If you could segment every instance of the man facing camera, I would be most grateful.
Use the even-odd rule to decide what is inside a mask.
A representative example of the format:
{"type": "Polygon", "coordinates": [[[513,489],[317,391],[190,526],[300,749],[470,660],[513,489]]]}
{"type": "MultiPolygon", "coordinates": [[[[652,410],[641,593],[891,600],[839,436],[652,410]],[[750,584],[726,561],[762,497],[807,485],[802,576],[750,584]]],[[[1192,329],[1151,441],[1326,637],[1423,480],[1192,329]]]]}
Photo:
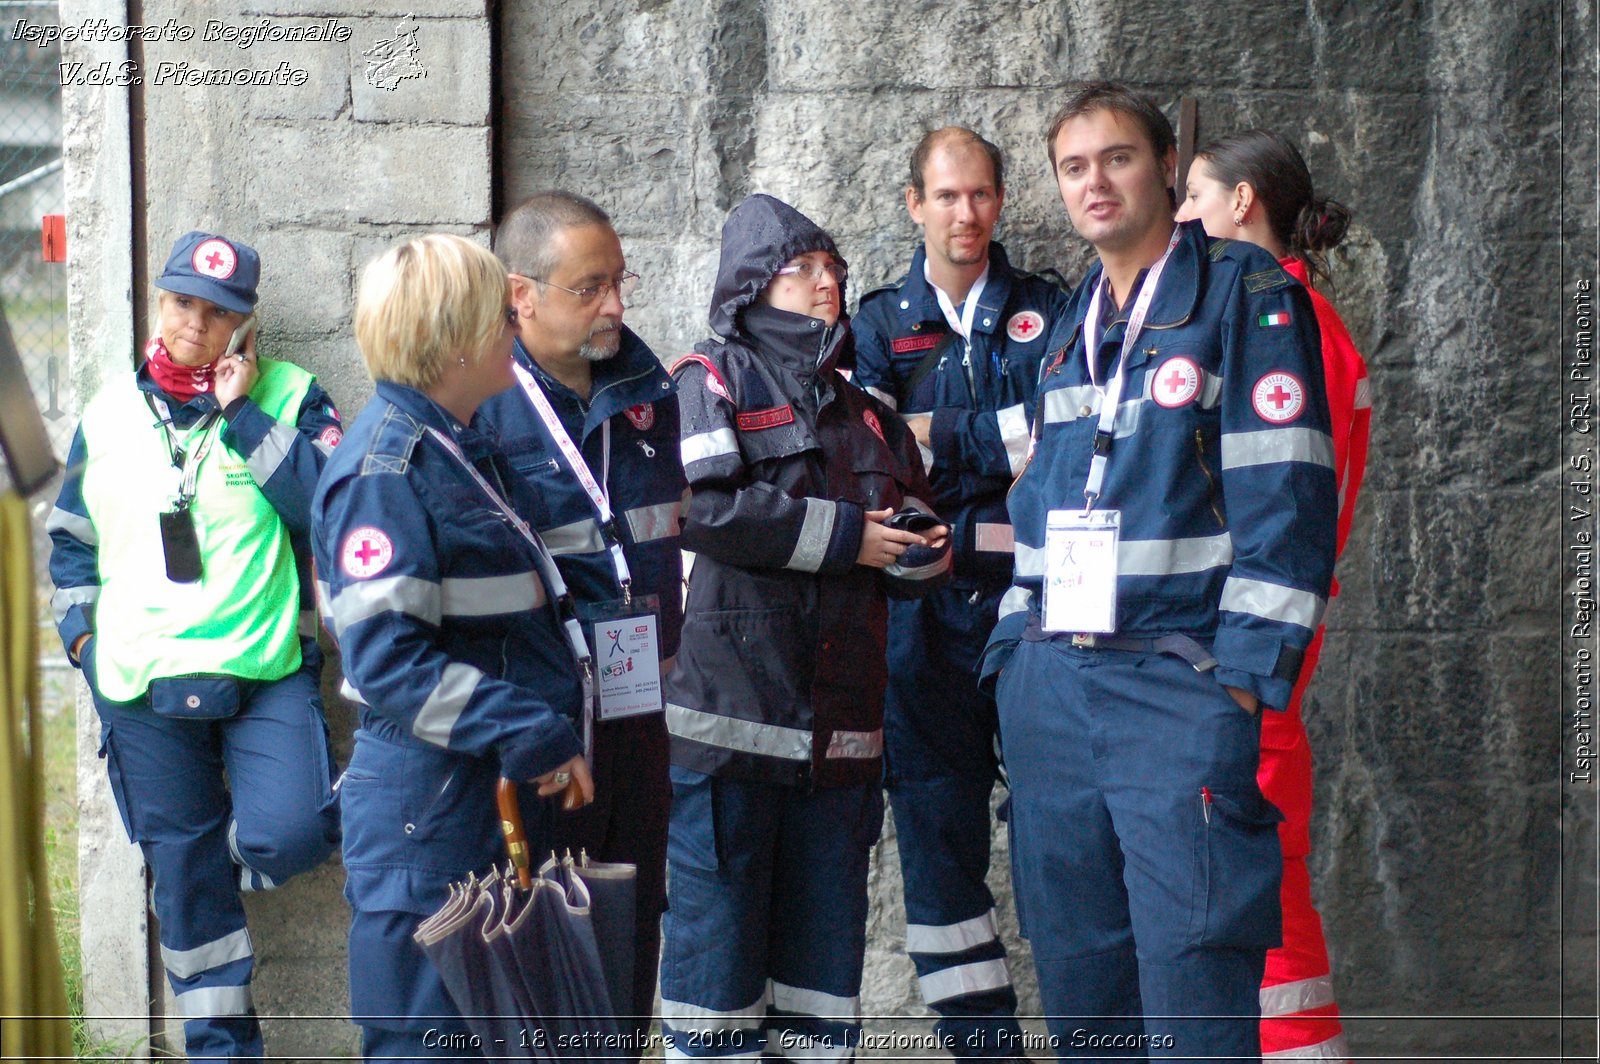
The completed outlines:
{"type": "Polygon", "coordinates": [[[912,152],[905,207],[925,235],[902,279],[865,295],[853,324],[858,349],[854,382],[901,412],[918,439],[934,492],[932,504],[952,525],[954,576],[948,586],[921,599],[890,602],[889,681],[885,707],[886,781],[896,824],[906,902],[906,939],[925,1002],[942,1016],[936,1028],[950,1051],[959,1056],[1014,1056],[1020,1051],[1016,1001],[986,879],[991,849],[990,795],[997,777],[995,703],[976,687],[976,667],[1011,575],[1012,537],[1004,495],[1025,461],[1037,377],[1051,326],[1063,317],[1068,296],[1050,280],[1015,269],[992,236],[1005,199],[1001,150],[971,130],[949,126],[927,133],[912,152]]]}
{"type": "Polygon", "coordinates": [[[1100,258],[1069,306],[1069,341],[1044,363],[1033,454],[1008,501],[1016,536],[1016,585],[1004,598],[983,667],[995,687],[1013,797],[1013,875],[1050,1025],[1063,1056],[1127,1058],[1129,1051],[1194,1060],[1259,1058],[1258,993],[1266,951],[1280,940],[1278,814],[1256,787],[1260,713],[1283,710],[1325,605],[1332,573],[1337,502],[1318,335],[1308,295],[1267,252],[1248,244],[1208,239],[1199,223],[1174,224],[1170,189],[1175,157],[1172,127],[1154,104],[1119,85],[1099,82],[1076,93],[1057,114],[1046,143],[1068,216],[1100,258]]]}

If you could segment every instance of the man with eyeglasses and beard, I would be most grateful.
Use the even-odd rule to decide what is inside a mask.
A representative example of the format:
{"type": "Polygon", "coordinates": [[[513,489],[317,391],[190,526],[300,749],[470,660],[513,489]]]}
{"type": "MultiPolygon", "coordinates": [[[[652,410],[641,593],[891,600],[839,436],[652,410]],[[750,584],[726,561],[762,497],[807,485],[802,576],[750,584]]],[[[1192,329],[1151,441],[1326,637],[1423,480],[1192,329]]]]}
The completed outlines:
{"type": "Polygon", "coordinates": [[[649,348],[623,324],[624,302],[636,282],[607,213],[589,199],[564,190],[532,195],[507,215],[497,230],[493,247],[510,274],[517,386],[484,403],[483,412],[499,433],[512,464],[540,493],[545,507],[534,519],[577,603],[595,660],[596,703],[588,708],[595,800],[584,809],[558,814],[552,831],[559,847],[601,862],[628,862],[638,867],[632,999],[612,1002],[637,1058],[650,1024],[660,943],[659,921],[665,906],[665,853],[670,794],[661,684],[677,651],[681,618],[680,522],[687,487],[679,455],[679,415],[675,384],[649,348]]]}
{"type": "Polygon", "coordinates": [[[975,670],[1011,576],[1012,536],[1005,495],[1025,460],[1038,373],[1052,325],[1064,318],[1068,297],[1053,278],[1018,271],[991,237],[1005,200],[1001,150],[971,130],[951,125],[925,134],[911,155],[906,209],[925,235],[904,277],[865,295],[853,323],[858,357],[853,381],[901,413],[918,439],[934,493],[931,505],[952,524],[953,578],[947,586],[921,599],[891,601],[888,647],[889,681],[885,705],[886,785],[894,814],[906,903],[906,942],[925,1002],[941,1014],[936,1029],[955,1056],[1017,1056],[1022,1043],[1013,988],[986,878],[991,851],[990,795],[997,777],[995,702],[977,688],[975,670]]]}

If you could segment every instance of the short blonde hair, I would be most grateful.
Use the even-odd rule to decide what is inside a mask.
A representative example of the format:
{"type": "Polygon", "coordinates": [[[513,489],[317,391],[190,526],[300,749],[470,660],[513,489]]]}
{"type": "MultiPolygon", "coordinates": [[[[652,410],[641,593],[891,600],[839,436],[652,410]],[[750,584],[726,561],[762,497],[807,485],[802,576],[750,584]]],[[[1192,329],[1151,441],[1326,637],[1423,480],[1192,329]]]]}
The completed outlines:
{"type": "Polygon", "coordinates": [[[463,356],[477,361],[499,340],[505,328],[508,288],[506,269],[489,250],[457,235],[430,234],[390,249],[366,266],[360,283],[354,323],[357,341],[373,380],[386,380],[426,391],[439,381],[450,359],[463,356]]]}

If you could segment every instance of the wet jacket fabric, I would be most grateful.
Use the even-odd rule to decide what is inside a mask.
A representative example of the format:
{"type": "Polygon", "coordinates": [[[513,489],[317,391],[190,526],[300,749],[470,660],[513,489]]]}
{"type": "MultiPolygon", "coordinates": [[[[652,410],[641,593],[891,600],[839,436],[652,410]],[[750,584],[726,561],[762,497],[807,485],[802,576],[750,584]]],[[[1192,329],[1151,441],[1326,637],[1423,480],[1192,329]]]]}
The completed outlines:
{"type": "Polygon", "coordinates": [[[905,276],[865,295],[852,322],[857,361],[853,382],[904,415],[931,414],[930,448],[923,452],[937,512],[951,522],[955,581],[980,580],[992,585],[1010,581],[1012,537],[1004,496],[1027,459],[1038,374],[1052,329],[1065,314],[1069,295],[1050,278],[1012,268],[1002,244],[990,243],[988,275],[972,323],[970,343],[953,336],[925,270],[926,248],[919,244],[905,276]],[[920,364],[943,343],[933,368],[918,378],[920,364]]]}
{"type": "MultiPolygon", "coordinates": [[[[1123,513],[1119,562],[1117,635],[1138,638],[1180,633],[1212,646],[1217,683],[1249,690],[1267,707],[1284,709],[1330,590],[1338,507],[1333,449],[1315,316],[1305,288],[1254,245],[1208,239],[1198,222],[1184,223],[1129,363],[1099,508],[1123,513]]],[[[1104,281],[1097,266],[1071,300],[1072,336],[1045,364],[1035,415],[1035,451],[1008,500],[1016,535],[1016,583],[1003,599],[984,669],[995,673],[1040,607],[1046,520],[1050,509],[1081,509],[1102,399],[1086,367],[1081,327],[1091,295],[1104,281]]],[[[1113,312],[1107,295],[1098,355],[1109,378],[1124,334],[1126,312],[1113,312]]]]}
{"type": "Polygon", "coordinates": [[[700,772],[810,787],[867,783],[881,773],[886,594],[913,596],[938,587],[948,576],[948,548],[881,571],[856,564],[866,510],[911,507],[928,512],[928,487],[912,436],[885,405],[846,383],[834,369],[849,327],[752,303],[780,267],[798,254],[821,249],[838,257],[832,239],[793,209],[771,197],[753,196],[729,215],[709,321],[723,340],[707,340],[675,365],[683,421],[681,452],[692,495],[683,535],[683,547],[696,553],[678,659],[669,679],[667,720],[674,764],[700,772]]]}

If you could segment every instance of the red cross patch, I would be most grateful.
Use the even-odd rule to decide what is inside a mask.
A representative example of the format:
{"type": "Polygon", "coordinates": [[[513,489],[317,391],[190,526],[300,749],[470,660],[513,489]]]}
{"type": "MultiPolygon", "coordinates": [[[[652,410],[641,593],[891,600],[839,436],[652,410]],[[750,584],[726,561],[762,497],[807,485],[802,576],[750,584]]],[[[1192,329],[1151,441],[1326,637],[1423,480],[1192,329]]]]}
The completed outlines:
{"type": "Polygon", "coordinates": [[[336,447],[342,439],[342,432],[338,427],[332,426],[328,426],[321,431],[318,436],[318,440],[330,448],[336,447]]]}
{"type": "Polygon", "coordinates": [[[367,579],[383,571],[393,559],[393,544],[385,532],[370,526],[363,526],[346,535],[341,551],[341,565],[347,575],[357,579],[367,579]]]}
{"type": "Polygon", "coordinates": [[[864,422],[869,428],[881,441],[886,442],[880,421],[872,409],[865,409],[862,415],[864,422]]]}
{"type": "Polygon", "coordinates": [[[1165,361],[1156,372],[1151,387],[1151,397],[1157,405],[1170,409],[1185,405],[1193,400],[1200,390],[1201,374],[1197,365],[1188,357],[1176,356],[1165,361]]]}
{"type": "Polygon", "coordinates": [[[624,413],[630,423],[639,431],[646,431],[654,425],[654,414],[653,403],[645,402],[626,409],[624,413]]]}
{"type": "Polygon", "coordinates": [[[1007,323],[1006,331],[1009,338],[1015,342],[1029,342],[1042,336],[1044,331],[1044,321],[1041,315],[1035,311],[1027,310],[1013,315],[1007,323]]]}
{"type": "Polygon", "coordinates": [[[208,277],[221,280],[232,276],[237,266],[237,254],[234,248],[224,240],[217,238],[212,238],[202,242],[192,254],[192,265],[196,272],[208,277]]]}
{"type": "Polygon", "coordinates": [[[1274,424],[1286,424],[1296,419],[1303,411],[1305,404],[1304,388],[1297,378],[1287,372],[1271,372],[1259,379],[1252,391],[1252,400],[1255,411],[1264,420],[1274,424]]]}

